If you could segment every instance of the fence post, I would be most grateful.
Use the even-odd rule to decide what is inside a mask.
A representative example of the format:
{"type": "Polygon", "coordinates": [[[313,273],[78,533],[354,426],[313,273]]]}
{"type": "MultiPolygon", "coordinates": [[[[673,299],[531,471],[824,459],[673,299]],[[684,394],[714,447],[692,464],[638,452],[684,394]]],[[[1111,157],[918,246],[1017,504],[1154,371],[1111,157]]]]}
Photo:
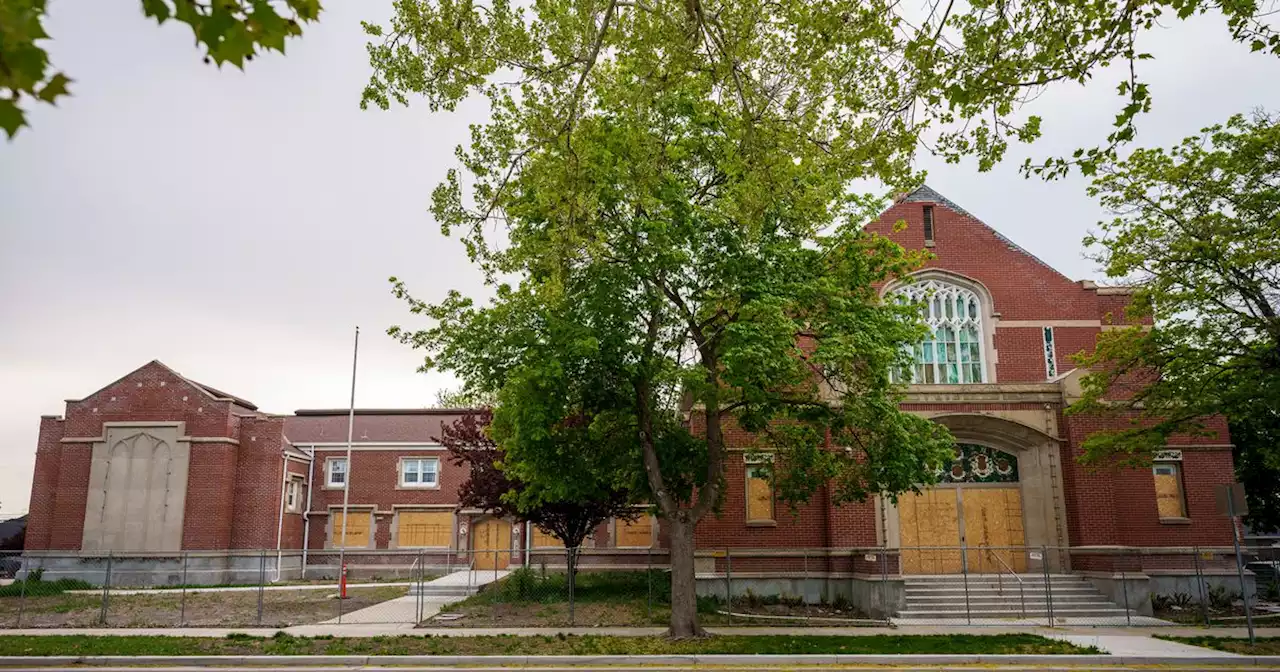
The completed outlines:
{"type": "Polygon", "coordinates": [[[105,570],[99,620],[100,624],[105,625],[107,618],[111,577],[113,558],[113,554],[109,550],[105,570]]]}
{"type": "Polygon", "coordinates": [[[733,621],[732,585],[732,564],[731,549],[726,548],[725,556],[726,560],[726,599],[727,609],[729,613],[728,619],[731,624],[733,621]]]}
{"type": "Polygon", "coordinates": [[[964,589],[966,622],[971,625],[972,622],[970,596],[968,580],[967,551],[967,546],[962,541],[961,548],[961,565],[964,589]]]}
{"type": "MultiPolygon", "coordinates": [[[[20,599],[15,628],[21,628],[22,618],[23,618],[27,588],[30,581],[31,569],[28,564],[22,580],[22,584],[20,588],[20,599]]],[[[26,563],[20,554],[19,559],[20,566],[26,563]]],[[[15,578],[17,577],[17,573],[15,573],[15,578]]]]}
{"type": "Polygon", "coordinates": [[[1208,607],[1206,600],[1204,579],[1201,566],[1199,547],[1195,546],[1193,549],[1194,553],[1193,557],[1196,576],[1196,580],[1199,598],[1199,603],[1202,617],[1206,626],[1210,625],[1210,621],[1208,607]]]}
{"type": "Polygon", "coordinates": [[[262,626],[263,608],[264,592],[266,569],[266,552],[265,549],[260,552],[260,567],[258,583],[257,616],[257,624],[262,626]]]}
{"type": "Polygon", "coordinates": [[[568,550],[572,561],[573,571],[567,572],[568,576],[569,600],[569,623],[571,627],[575,625],[575,592],[576,576],[578,569],[578,548],[576,547],[568,550]]]}
{"type": "Polygon", "coordinates": [[[185,605],[187,589],[188,575],[188,564],[189,552],[184,551],[182,555],[182,571],[181,586],[180,609],[179,626],[185,625],[185,605]]]}
{"type": "Polygon", "coordinates": [[[1127,574],[1122,563],[1121,574],[1121,579],[1124,598],[1124,604],[1126,615],[1126,625],[1131,625],[1131,611],[1128,593],[1127,578],[1127,574]]]}
{"type": "MultiPolygon", "coordinates": [[[[804,555],[803,566],[803,579],[801,589],[802,605],[807,606],[809,603],[807,594],[809,576],[808,567],[808,550],[806,547],[803,551],[804,555]]],[[[807,621],[808,613],[806,609],[806,619],[807,621]]]]}
{"type": "Polygon", "coordinates": [[[1047,627],[1053,627],[1054,622],[1052,584],[1049,568],[1049,563],[1043,561],[1047,556],[1047,546],[1042,546],[1042,572],[1044,581],[1046,602],[1047,627]]]}
{"type": "Polygon", "coordinates": [[[880,561],[881,571],[880,600],[883,619],[888,623],[890,616],[890,608],[887,601],[888,593],[887,583],[888,569],[887,565],[888,561],[887,547],[880,548],[880,561]]]}
{"type": "Polygon", "coordinates": [[[646,579],[647,589],[647,615],[649,620],[653,619],[652,604],[652,576],[653,572],[652,557],[652,545],[647,551],[646,579]]]}
{"type": "MultiPolygon", "coordinates": [[[[346,573],[345,554],[340,554],[338,570],[340,586],[345,586],[346,573]]],[[[344,605],[345,589],[340,589],[339,596],[337,600],[338,604],[338,616],[337,620],[338,624],[342,624],[342,619],[344,612],[344,605]]],[[[345,550],[345,539],[343,539],[343,547],[345,550]]]]}

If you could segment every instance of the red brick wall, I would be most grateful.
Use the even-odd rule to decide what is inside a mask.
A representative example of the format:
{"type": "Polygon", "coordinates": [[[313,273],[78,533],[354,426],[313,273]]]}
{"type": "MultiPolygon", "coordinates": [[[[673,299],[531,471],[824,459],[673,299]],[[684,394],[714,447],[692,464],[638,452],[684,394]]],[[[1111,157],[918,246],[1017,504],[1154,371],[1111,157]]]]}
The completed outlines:
{"type": "Polygon", "coordinates": [[[47,416],[41,418],[25,539],[25,548],[29,550],[40,550],[49,548],[56,509],[57,488],[62,450],[61,440],[65,422],[60,418],[47,416]]]}
{"type": "Polygon", "coordinates": [[[196,443],[191,446],[184,514],[183,548],[189,550],[215,550],[231,548],[235,495],[238,451],[237,446],[230,442],[196,443]]]}
{"type": "Polygon", "coordinates": [[[90,443],[63,444],[57,479],[53,521],[48,548],[55,550],[79,550],[82,540],[92,449],[90,443]]]}
{"type": "MultiPolygon", "coordinates": [[[[377,450],[356,449],[352,452],[350,504],[375,505],[378,510],[391,510],[392,505],[429,504],[451,504],[456,502],[457,487],[469,476],[466,467],[452,465],[445,451],[397,449],[377,450]],[[436,489],[417,488],[399,489],[399,461],[401,457],[434,457],[440,460],[440,487],[436,489]]],[[[343,501],[343,489],[326,487],[326,460],[345,457],[345,450],[316,450],[313,477],[316,488],[312,496],[312,510],[323,510],[333,506],[341,507],[343,501]]]]}
{"type": "Polygon", "coordinates": [[[282,453],[285,446],[283,435],[284,422],[282,417],[245,417],[241,422],[233,506],[231,546],[236,549],[274,548],[276,545],[282,496],[281,490],[284,462],[282,453]]]}

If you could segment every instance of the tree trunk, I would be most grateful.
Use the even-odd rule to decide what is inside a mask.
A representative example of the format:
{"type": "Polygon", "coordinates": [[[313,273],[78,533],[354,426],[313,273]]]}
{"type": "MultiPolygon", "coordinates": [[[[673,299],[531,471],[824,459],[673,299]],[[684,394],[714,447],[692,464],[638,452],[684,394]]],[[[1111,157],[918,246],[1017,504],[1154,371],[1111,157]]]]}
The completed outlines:
{"type": "Polygon", "coordinates": [[[700,637],[705,634],[698,623],[694,559],[694,523],[672,517],[671,521],[669,559],[671,571],[671,615],[668,636],[674,638],[700,637]]]}

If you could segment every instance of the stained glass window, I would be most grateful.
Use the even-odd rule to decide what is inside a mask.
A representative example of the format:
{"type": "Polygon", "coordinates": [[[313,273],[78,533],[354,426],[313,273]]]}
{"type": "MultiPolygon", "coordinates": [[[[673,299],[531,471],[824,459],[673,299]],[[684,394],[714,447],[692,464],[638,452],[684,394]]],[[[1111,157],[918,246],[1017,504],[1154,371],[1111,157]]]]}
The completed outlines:
{"type": "Polygon", "coordinates": [[[1056,364],[1056,354],[1054,340],[1053,327],[1044,327],[1043,331],[1044,339],[1044,352],[1046,367],[1047,377],[1051,379],[1057,375],[1056,364]]]}
{"type": "Polygon", "coordinates": [[[907,285],[894,293],[898,300],[919,304],[923,320],[930,328],[930,335],[915,347],[913,353],[914,364],[910,373],[912,383],[933,384],[986,383],[983,361],[983,309],[978,295],[969,289],[933,279],[907,285]]]}
{"type": "Polygon", "coordinates": [[[939,474],[939,481],[945,483],[981,482],[1018,482],[1019,478],[1017,460],[1014,455],[990,447],[973,444],[957,444],[955,458],[953,462],[942,469],[939,474]]]}

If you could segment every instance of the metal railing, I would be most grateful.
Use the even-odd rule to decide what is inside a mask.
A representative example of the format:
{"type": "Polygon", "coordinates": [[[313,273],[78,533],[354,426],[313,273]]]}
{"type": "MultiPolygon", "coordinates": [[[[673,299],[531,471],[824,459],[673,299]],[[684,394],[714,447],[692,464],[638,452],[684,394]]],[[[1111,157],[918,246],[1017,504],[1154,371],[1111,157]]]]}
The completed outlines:
{"type": "MultiPolygon", "coordinates": [[[[1018,583],[1021,613],[1022,618],[1026,619],[1025,582],[999,555],[994,553],[990,547],[983,547],[988,555],[999,563],[1001,567],[1016,579],[1018,583]]],[[[999,592],[1003,597],[1003,572],[998,574],[999,580],[999,592]]]]}

